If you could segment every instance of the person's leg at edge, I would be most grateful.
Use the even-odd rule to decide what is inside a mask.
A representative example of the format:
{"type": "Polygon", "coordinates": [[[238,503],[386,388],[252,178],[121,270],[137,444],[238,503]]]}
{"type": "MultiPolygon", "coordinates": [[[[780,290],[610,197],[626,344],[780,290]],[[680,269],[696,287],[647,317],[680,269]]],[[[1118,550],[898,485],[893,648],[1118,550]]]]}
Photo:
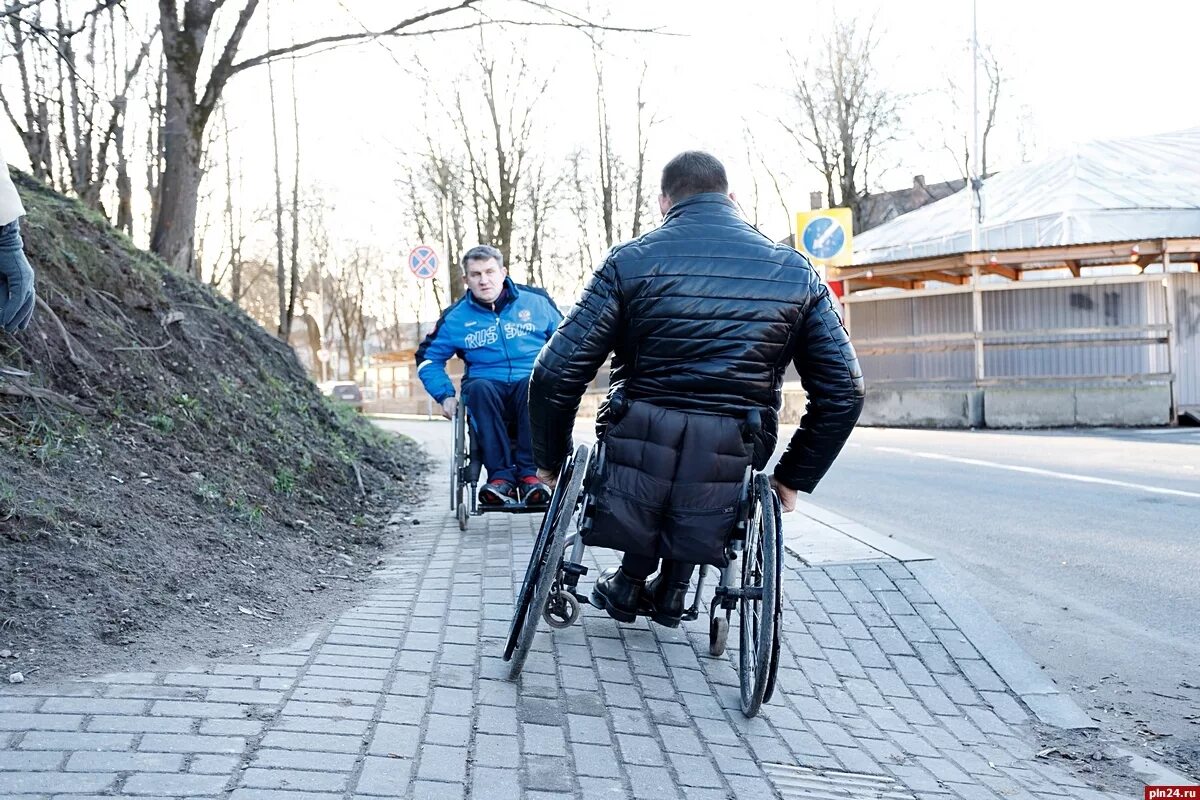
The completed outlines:
{"type": "Polygon", "coordinates": [[[489,504],[500,504],[515,498],[516,477],[512,467],[513,461],[505,415],[505,393],[503,384],[481,379],[471,380],[465,393],[472,420],[472,432],[478,439],[489,483],[480,489],[480,501],[489,504]]]}
{"type": "Polygon", "coordinates": [[[633,622],[638,614],[645,586],[646,578],[658,568],[658,558],[628,553],[623,556],[621,566],[604,572],[597,580],[593,587],[592,598],[595,605],[606,610],[610,616],[621,622],[633,622]]]}
{"type": "Polygon", "coordinates": [[[531,505],[541,505],[549,502],[551,493],[548,487],[537,478],[537,471],[532,452],[531,433],[528,409],[528,381],[517,381],[507,385],[506,390],[507,410],[516,421],[516,449],[514,455],[519,492],[522,500],[531,505]]]}

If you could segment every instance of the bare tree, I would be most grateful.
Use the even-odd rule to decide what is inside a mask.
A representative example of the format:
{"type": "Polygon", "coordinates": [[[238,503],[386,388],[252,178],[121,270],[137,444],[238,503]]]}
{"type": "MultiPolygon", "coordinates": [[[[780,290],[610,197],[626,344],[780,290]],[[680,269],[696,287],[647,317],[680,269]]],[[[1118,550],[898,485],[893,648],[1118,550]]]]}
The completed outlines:
{"type": "Polygon", "coordinates": [[[165,166],[162,182],[160,212],[153,225],[151,248],[176,268],[189,273],[195,273],[193,253],[201,144],[209,120],[230,79],[243,71],[285,57],[296,57],[381,38],[421,36],[498,24],[547,25],[587,30],[602,27],[539,0],[524,0],[520,7],[529,9],[537,18],[507,19],[483,15],[476,10],[488,0],[458,0],[437,5],[377,31],[363,30],[326,36],[277,48],[240,60],[238,56],[243,37],[257,9],[259,0],[244,0],[234,24],[205,80],[200,75],[215,16],[227,0],[181,0],[163,0],[159,0],[159,15],[167,73],[166,87],[165,166]]]}
{"type": "Polygon", "coordinates": [[[644,62],[637,89],[636,101],[637,115],[637,147],[633,183],[631,238],[640,237],[642,230],[642,220],[649,199],[646,187],[646,155],[649,143],[649,134],[658,121],[656,114],[647,115],[644,93],[648,64],[644,62]]]}
{"type": "Polygon", "coordinates": [[[455,85],[454,122],[466,155],[471,198],[479,241],[489,243],[501,251],[507,264],[511,262],[516,215],[523,182],[526,178],[534,130],[534,112],[549,84],[549,76],[541,78],[535,76],[520,47],[512,48],[512,61],[500,68],[482,40],[476,58],[475,86],[486,115],[479,122],[470,111],[480,106],[474,98],[466,95],[461,84],[455,85]]]}
{"type": "MultiPolygon", "coordinates": [[[[287,316],[288,306],[287,266],[284,257],[285,244],[283,225],[282,177],[281,173],[278,126],[278,110],[276,100],[273,63],[268,62],[267,67],[268,93],[271,112],[271,122],[274,168],[274,186],[275,198],[274,215],[275,219],[276,281],[278,312],[276,331],[278,336],[286,343],[290,330],[290,321],[287,316]]],[[[267,22],[267,47],[270,48],[270,14],[268,5],[267,22]]]]}
{"type": "MultiPolygon", "coordinates": [[[[973,131],[971,87],[963,85],[951,74],[946,77],[945,95],[951,108],[950,121],[944,128],[946,138],[944,147],[954,156],[962,179],[970,179],[972,171],[972,143],[973,131]]],[[[1003,73],[999,59],[991,47],[982,47],[979,54],[987,83],[984,126],[980,132],[980,176],[985,179],[992,174],[988,162],[988,144],[997,122],[998,111],[1003,91],[1003,73]]]]}
{"type": "Polygon", "coordinates": [[[751,174],[754,178],[755,208],[756,226],[758,225],[757,218],[757,211],[759,192],[757,184],[757,168],[761,168],[771,183],[775,196],[779,203],[788,233],[792,235],[794,222],[791,208],[784,195],[782,190],[778,168],[770,164],[749,124],[744,122],[744,133],[747,151],[747,159],[751,174]]]}
{"type": "Polygon", "coordinates": [[[157,34],[152,31],[131,44],[128,40],[130,24],[116,0],[102,0],[76,19],[71,16],[62,0],[54,0],[49,18],[43,14],[41,3],[12,4],[5,10],[6,34],[16,65],[21,107],[19,116],[4,89],[0,86],[0,104],[20,134],[34,175],[63,191],[73,193],[88,206],[102,212],[115,157],[115,187],[117,196],[112,222],[127,231],[132,229],[132,189],[125,146],[127,102],[157,34]]]}
{"type": "Polygon", "coordinates": [[[804,158],[824,176],[829,206],[847,206],[852,210],[855,230],[861,225],[860,207],[868,192],[872,169],[884,148],[893,140],[898,123],[899,97],[885,87],[873,59],[878,43],[873,22],[860,29],[858,20],[836,20],[812,59],[799,64],[792,58],[794,85],[790,91],[795,105],[793,113],[779,118],[781,125],[793,138],[804,158]]]}
{"type": "Polygon", "coordinates": [[[296,306],[297,296],[300,285],[299,262],[300,174],[301,153],[300,142],[300,127],[295,69],[295,61],[293,61],[291,75],[294,151],[293,177],[291,219],[292,224],[291,237],[290,268],[288,300],[285,317],[287,321],[284,333],[285,342],[290,334],[296,306]]]}
{"type": "Polygon", "coordinates": [[[551,214],[560,197],[565,177],[561,175],[552,177],[545,162],[539,162],[531,172],[525,186],[524,205],[527,217],[522,236],[522,259],[528,272],[527,280],[534,285],[545,287],[549,285],[545,271],[547,233],[551,214]]]}
{"type": "Polygon", "coordinates": [[[366,278],[373,268],[375,259],[364,249],[356,248],[348,260],[342,263],[330,282],[330,298],[332,310],[340,335],[340,346],[346,358],[350,379],[354,379],[358,372],[359,362],[367,332],[367,319],[365,309],[366,278]]]}

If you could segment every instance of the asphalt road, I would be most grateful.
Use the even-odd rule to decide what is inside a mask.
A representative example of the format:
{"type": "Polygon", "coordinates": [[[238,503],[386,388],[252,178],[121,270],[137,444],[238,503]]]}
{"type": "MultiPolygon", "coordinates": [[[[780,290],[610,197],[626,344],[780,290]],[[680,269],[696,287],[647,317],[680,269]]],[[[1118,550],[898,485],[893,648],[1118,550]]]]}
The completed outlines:
{"type": "Polygon", "coordinates": [[[954,432],[859,428],[811,501],[933,554],[970,587],[976,597],[1041,665],[1108,729],[1165,754],[1178,765],[1200,765],[1200,429],[1042,432],[954,432]]]}

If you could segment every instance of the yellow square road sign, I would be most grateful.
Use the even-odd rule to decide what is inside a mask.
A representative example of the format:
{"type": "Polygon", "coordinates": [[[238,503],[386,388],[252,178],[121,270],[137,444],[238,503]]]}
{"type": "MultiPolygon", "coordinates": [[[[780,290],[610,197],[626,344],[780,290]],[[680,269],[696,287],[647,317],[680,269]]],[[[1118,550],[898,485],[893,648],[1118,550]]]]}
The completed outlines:
{"type": "Polygon", "coordinates": [[[850,208],[829,208],[796,213],[796,249],[808,257],[815,265],[832,266],[849,266],[852,262],[852,216],[850,208]]]}

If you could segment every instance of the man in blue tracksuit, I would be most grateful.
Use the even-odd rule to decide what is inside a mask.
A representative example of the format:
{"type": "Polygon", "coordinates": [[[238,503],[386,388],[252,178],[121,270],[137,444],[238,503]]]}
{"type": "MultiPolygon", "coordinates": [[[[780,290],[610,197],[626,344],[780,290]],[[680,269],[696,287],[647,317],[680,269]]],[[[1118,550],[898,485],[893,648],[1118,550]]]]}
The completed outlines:
{"type": "Polygon", "coordinates": [[[443,313],[434,329],[415,352],[419,376],[430,395],[441,404],[444,417],[453,418],[458,403],[454,387],[445,370],[445,363],[455,354],[465,362],[464,395],[471,411],[473,435],[478,437],[489,482],[479,490],[480,503],[501,504],[520,499],[532,505],[549,502],[549,488],[537,478],[532,452],[527,404],[529,378],[538,353],[563,319],[552,299],[541,289],[514,283],[508,276],[500,250],[483,244],[467,251],[462,260],[467,293],[443,313]],[[507,429],[515,420],[517,433],[515,453],[507,429]]]}

